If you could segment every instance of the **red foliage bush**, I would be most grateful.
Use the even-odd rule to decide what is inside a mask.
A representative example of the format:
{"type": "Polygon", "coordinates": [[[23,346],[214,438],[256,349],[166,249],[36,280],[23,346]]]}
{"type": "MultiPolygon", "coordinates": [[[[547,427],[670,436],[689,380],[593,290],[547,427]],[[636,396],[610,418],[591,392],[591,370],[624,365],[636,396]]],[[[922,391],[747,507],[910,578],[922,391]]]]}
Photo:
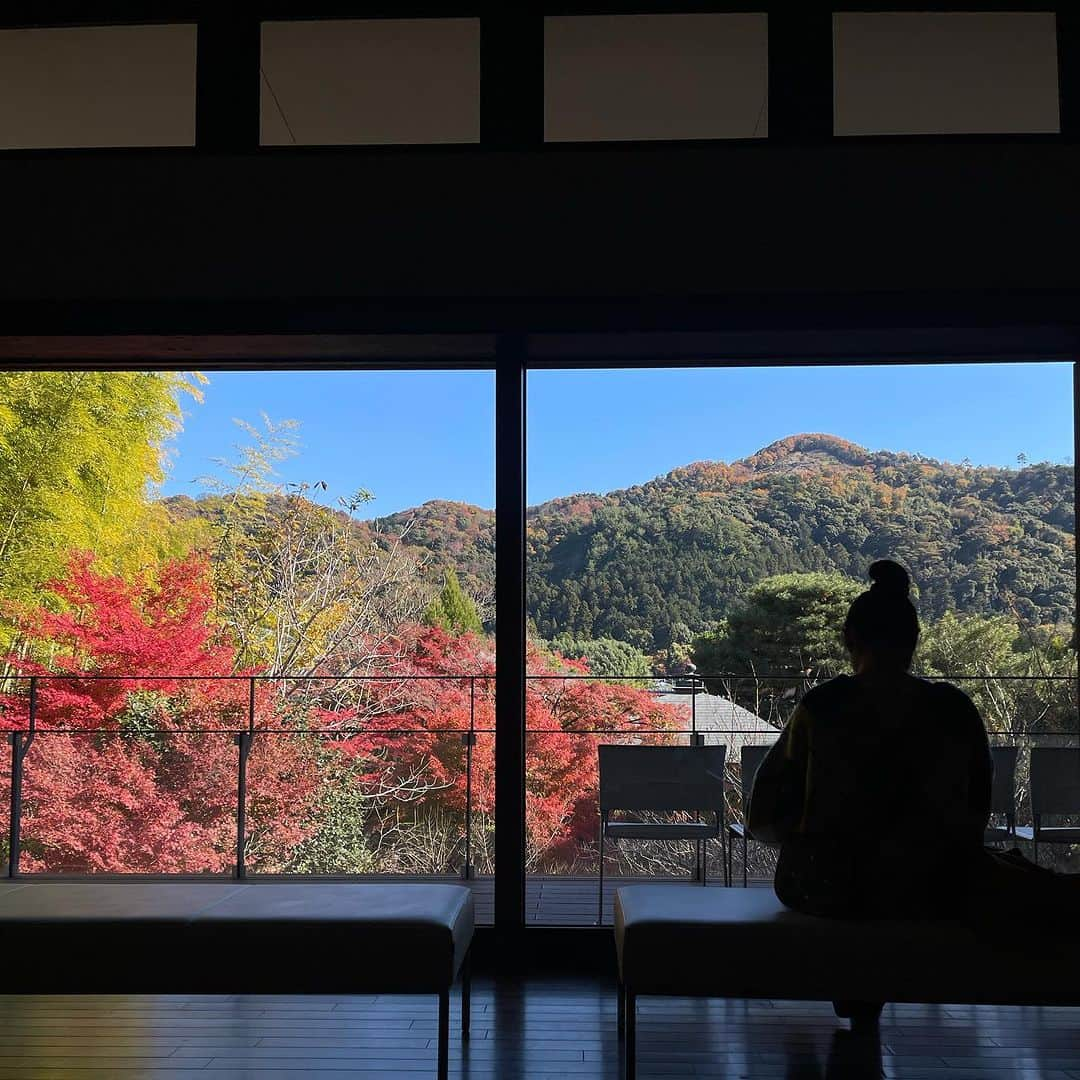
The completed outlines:
{"type": "MultiPolygon", "coordinates": [[[[48,586],[65,604],[60,613],[42,607],[25,615],[22,625],[32,653],[51,654],[49,664],[14,658],[20,676],[37,675],[36,736],[24,764],[22,869],[61,872],[227,872],[234,862],[238,751],[231,733],[248,726],[249,682],[220,678],[233,673],[234,649],[216,633],[211,617],[213,598],[206,561],[194,557],[165,564],[156,581],[129,581],[96,572],[91,555],[73,556],[68,577],[48,586]]],[[[248,769],[248,862],[256,868],[274,869],[307,833],[310,807],[319,781],[314,755],[302,740],[289,735],[255,738],[248,769]]],[[[15,680],[16,690],[0,697],[0,728],[25,730],[28,724],[27,680],[15,680]]],[[[254,699],[256,725],[266,726],[274,710],[272,691],[258,683],[254,699]]]]}

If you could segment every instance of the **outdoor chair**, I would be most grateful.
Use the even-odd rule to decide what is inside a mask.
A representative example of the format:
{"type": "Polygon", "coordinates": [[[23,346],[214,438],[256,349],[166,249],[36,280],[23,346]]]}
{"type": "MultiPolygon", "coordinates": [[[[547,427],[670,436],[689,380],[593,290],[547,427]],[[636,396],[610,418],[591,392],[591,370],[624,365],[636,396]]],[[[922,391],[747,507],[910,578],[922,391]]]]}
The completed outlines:
{"type": "Polygon", "coordinates": [[[1046,816],[1080,815],[1080,748],[1032,748],[1030,759],[1030,795],[1033,824],[1031,832],[1034,860],[1038,863],[1038,851],[1040,843],[1063,844],[1080,844],[1080,826],[1048,826],[1043,823],[1046,816]]]}
{"type": "Polygon", "coordinates": [[[727,828],[727,848],[726,879],[725,884],[730,885],[733,877],[733,853],[735,842],[741,840],[743,876],[743,888],[748,886],[748,841],[753,839],[746,824],[752,786],[758,768],[772,747],[768,745],[745,745],[741,748],[740,771],[742,822],[730,822],[727,828]]]}
{"type": "Polygon", "coordinates": [[[726,746],[663,747],[624,745],[602,745],[598,747],[599,761],[600,857],[597,925],[602,924],[605,840],[650,840],[673,841],[691,840],[696,843],[701,882],[704,886],[708,882],[702,845],[709,839],[721,839],[722,865],[726,865],[724,845],[724,777],[726,746]],[[712,815],[713,821],[647,822],[636,820],[610,820],[613,812],[637,814],[682,812],[712,815]]]}
{"type": "Polygon", "coordinates": [[[1017,746],[999,746],[991,748],[994,769],[991,796],[991,816],[1004,824],[988,824],[984,836],[984,844],[1007,844],[1018,838],[1015,802],[1015,778],[1018,750],[1017,746]]]}

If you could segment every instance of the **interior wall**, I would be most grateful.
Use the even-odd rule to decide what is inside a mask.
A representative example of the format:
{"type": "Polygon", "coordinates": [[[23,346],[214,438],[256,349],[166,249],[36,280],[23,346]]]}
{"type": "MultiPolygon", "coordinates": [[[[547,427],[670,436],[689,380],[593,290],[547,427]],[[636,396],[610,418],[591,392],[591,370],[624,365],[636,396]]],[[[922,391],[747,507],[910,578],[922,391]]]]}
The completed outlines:
{"type": "Polygon", "coordinates": [[[182,152],[8,156],[0,164],[8,209],[0,295],[6,302],[123,300],[130,301],[422,298],[730,297],[746,294],[928,290],[1078,290],[1080,271],[1075,255],[1080,239],[1080,152],[1070,144],[991,142],[946,144],[844,143],[813,147],[735,144],[713,147],[558,147],[535,152],[427,151],[349,153],[282,150],[231,158],[182,152]]]}

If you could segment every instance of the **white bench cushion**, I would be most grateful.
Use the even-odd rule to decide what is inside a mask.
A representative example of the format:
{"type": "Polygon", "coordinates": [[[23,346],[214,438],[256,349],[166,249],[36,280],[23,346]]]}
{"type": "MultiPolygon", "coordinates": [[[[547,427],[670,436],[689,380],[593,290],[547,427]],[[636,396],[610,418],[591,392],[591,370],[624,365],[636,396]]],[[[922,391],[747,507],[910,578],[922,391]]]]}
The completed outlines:
{"type": "Polygon", "coordinates": [[[980,940],[971,929],[959,923],[828,919],[804,915],[784,907],[770,890],[670,885],[642,885],[616,890],[615,927],[620,976],[634,993],[813,1000],[849,999],[893,1001],[989,1003],[1080,1003],[1080,940],[1063,941],[1037,934],[1037,927],[1017,926],[999,940],[980,940]]]}
{"type": "Polygon", "coordinates": [[[7,992],[243,992],[437,992],[451,985],[473,937],[472,893],[465,887],[439,884],[377,884],[342,882],[14,882],[0,883],[0,949],[6,958],[7,992]],[[55,959],[43,965],[44,954],[55,959]]]}

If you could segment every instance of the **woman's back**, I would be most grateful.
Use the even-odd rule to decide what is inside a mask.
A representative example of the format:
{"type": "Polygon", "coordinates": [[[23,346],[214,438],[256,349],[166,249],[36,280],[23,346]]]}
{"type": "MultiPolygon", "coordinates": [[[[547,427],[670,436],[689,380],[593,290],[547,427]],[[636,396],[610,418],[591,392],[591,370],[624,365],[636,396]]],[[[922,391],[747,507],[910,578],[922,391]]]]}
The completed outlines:
{"type": "Polygon", "coordinates": [[[959,689],[898,673],[882,677],[839,677],[809,692],[758,773],[751,802],[750,825],[754,835],[783,842],[776,878],[777,895],[789,906],[826,915],[941,915],[956,908],[973,859],[978,855],[988,814],[992,765],[984,726],[972,702],[959,689]]]}

